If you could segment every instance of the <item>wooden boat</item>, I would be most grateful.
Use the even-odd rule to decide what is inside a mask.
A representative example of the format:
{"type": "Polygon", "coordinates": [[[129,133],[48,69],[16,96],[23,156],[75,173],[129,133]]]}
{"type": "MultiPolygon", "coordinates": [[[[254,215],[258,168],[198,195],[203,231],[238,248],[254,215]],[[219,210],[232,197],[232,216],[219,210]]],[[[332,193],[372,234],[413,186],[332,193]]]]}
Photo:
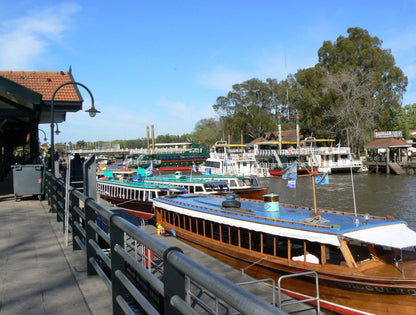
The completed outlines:
{"type": "Polygon", "coordinates": [[[153,199],[159,197],[177,194],[186,193],[187,191],[181,187],[179,187],[147,183],[139,181],[110,178],[104,178],[97,179],[96,188],[97,194],[99,194],[101,198],[113,204],[138,217],[145,219],[150,219],[153,215],[153,199]]]}
{"type": "Polygon", "coordinates": [[[268,187],[260,187],[256,176],[233,176],[202,174],[183,175],[180,171],[173,174],[169,174],[156,176],[152,176],[143,178],[143,181],[155,184],[172,185],[186,188],[189,193],[216,194],[226,194],[231,192],[240,196],[240,197],[252,199],[262,199],[262,196],[268,192],[268,187]],[[227,185],[222,188],[218,183],[224,183],[227,185]]]}
{"type": "MultiPolygon", "coordinates": [[[[319,274],[319,291],[322,307],[333,305],[348,307],[351,311],[379,314],[414,314],[416,307],[416,232],[410,229],[405,222],[391,218],[364,215],[321,209],[314,211],[309,208],[278,203],[278,195],[265,195],[265,201],[256,201],[243,199],[229,200],[222,196],[188,194],[171,197],[154,198],[155,219],[161,222],[165,230],[173,232],[178,238],[259,279],[272,277],[277,281],[280,276],[299,273],[311,270],[319,274]]],[[[314,279],[308,276],[286,278],[281,284],[285,289],[309,296],[315,296],[316,290],[314,279]]],[[[337,312],[343,312],[338,307],[337,312]]]]}

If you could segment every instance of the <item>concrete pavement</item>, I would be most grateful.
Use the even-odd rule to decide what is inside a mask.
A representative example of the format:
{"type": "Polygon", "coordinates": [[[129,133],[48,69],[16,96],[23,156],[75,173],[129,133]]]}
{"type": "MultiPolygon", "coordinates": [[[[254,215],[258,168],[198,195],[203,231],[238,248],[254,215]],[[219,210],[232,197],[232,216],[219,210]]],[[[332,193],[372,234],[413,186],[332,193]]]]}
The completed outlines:
{"type": "Polygon", "coordinates": [[[112,314],[111,293],[99,276],[88,276],[84,270],[86,265],[85,254],[81,251],[72,251],[72,245],[66,247],[64,243],[64,235],[62,231],[62,222],[56,222],[56,215],[49,212],[49,207],[46,201],[41,201],[32,198],[32,196],[20,198],[15,202],[13,192],[11,171],[8,178],[0,184],[0,315],[31,314],[112,314]]]}

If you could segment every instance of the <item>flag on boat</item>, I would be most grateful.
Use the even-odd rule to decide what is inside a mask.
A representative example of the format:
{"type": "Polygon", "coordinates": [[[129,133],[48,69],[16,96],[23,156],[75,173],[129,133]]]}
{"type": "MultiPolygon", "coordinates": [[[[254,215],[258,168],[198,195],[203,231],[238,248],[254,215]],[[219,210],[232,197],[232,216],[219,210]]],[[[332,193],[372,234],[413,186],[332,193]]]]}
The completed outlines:
{"type": "Polygon", "coordinates": [[[289,179],[287,185],[287,187],[292,188],[296,188],[296,179],[289,179]]]}
{"type": "Polygon", "coordinates": [[[193,163],[192,170],[194,172],[196,172],[197,171],[195,163],[193,163]]]}
{"type": "Polygon", "coordinates": [[[329,183],[329,181],[328,174],[322,174],[315,177],[315,184],[318,185],[328,185],[329,183]]]}
{"type": "Polygon", "coordinates": [[[296,188],[297,170],[297,161],[295,160],[282,172],[282,178],[284,179],[288,179],[287,187],[292,188],[296,188]]]}
{"type": "Polygon", "coordinates": [[[153,168],[152,161],[149,166],[146,168],[145,172],[146,176],[151,176],[153,172],[153,168]]]}
{"type": "Polygon", "coordinates": [[[297,161],[295,160],[284,170],[283,170],[282,174],[282,178],[285,179],[296,179],[297,177],[297,161]]]}

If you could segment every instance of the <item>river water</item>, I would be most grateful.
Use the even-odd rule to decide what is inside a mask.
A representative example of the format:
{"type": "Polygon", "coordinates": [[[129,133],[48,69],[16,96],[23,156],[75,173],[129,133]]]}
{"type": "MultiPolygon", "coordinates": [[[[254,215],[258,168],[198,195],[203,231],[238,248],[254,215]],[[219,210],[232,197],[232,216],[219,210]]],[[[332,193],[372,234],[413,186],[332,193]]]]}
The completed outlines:
{"type": "MultiPolygon", "coordinates": [[[[316,186],[316,193],[317,207],[321,208],[339,210],[343,211],[354,212],[353,184],[354,182],[355,201],[357,213],[368,213],[372,215],[385,216],[389,215],[399,219],[407,221],[409,225],[412,229],[416,230],[416,176],[401,175],[371,174],[354,174],[351,180],[351,174],[347,174],[335,174],[329,175],[329,184],[316,186]]],[[[269,178],[259,178],[260,185],[269,187],[269,192],[279,194],[280,202],[311,207],[314,206],[312,185],[310,177],[298,177],[295,189],[286,187],[288,181],[278,177],[271,177],[269,178]]]]}

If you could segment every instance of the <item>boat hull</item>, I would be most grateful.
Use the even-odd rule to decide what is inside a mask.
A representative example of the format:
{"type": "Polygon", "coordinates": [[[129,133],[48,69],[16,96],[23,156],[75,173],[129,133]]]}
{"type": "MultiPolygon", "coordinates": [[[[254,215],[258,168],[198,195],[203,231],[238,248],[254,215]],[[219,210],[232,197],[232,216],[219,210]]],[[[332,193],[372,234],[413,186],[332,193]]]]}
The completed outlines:
{"type": "MultiPolygon", "coordinates": [[[[345,314],[358,314],[364,312],[379,314],[414,314],[416,306],[416,282],[410,282],[407,286],[401,283],[376,282],[369,279],[355,279],[351,277],[343,277],[320,270],[316,270],[319,276],[319,290],[322,307],[345,314]],[[344,310],[343,306],[349,310],[344,310]]],[[[312,270],[305,264],[286,264],[276,261],[268,260],[266,255],[256,256],[240,251],[236,251],[229,247],[225,247],[218,243],[197,238],[191,233],[175,230],[177,237],[192,246],[238,269],[244,270],[246,274],[258,279],[273,278],[277,282],[280,276],[312,270]]],[[[315,278],[309,276],[286,278],[282,283],[283,288],[309,296],[316,296],[315,278]]],[[[168,230],[177,228],[162,220],[163,218],[156,218],[157,221],[162,221],[164,227],[168,230]]]]}
{"type": "Polygon", "coordinates": [[[231,189],[232,193],[237,194],[239,198],[251,199],[258,200],[263,200],[263,196],[267,194],[268,192],[268,188],[266,187],[257,187],[259,188],[252,187],[254,188],[243,189],[239,189],[235,190],[231,189]]]}
{"type": "Polygon", "coordinates": [[[100,197],[106,201],[111,203],[118,207],[135,216],[145,219],[149,219],[154,216],[153,205],[152,201],[129,200],[127,202],[125,199],[107,196],[108,195],[100,195],[100,197]]]}

